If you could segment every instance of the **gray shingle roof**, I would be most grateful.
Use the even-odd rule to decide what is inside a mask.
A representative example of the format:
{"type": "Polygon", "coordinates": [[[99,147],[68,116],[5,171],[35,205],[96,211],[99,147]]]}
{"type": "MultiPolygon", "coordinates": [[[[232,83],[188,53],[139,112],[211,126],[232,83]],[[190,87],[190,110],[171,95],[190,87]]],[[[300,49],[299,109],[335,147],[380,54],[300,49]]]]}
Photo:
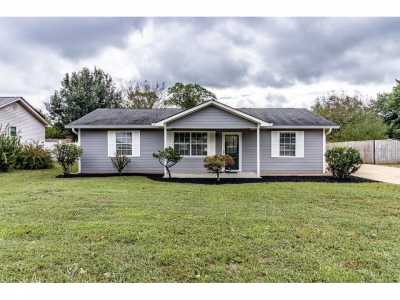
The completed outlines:
{"type": "MultiPolygon", "coordinates": [[[[69,124],[70,127],[89,126],[94,126],[98,127],[105,126],[117,126],[121,125],[140,126],[148,126],[154,123],[174,115],[182,111],[181,109],[171,108],[158,108],[156,109],[98,109],[69,124]]],[[[290,108],[237,108],[241,111],[266,122],[273,123],[273,126],[336,126],[336,124],[319,116],[315,115],[306,109],[290,108]]]]}
{"type": "Polygon", "coordinates": [[[69,125],[73,126],[80,125],[107,125],[111,126],[116,125],[150,125],[155,122],[171,116],[183,110],[172,108],[158,108],[156,109],[98,109],[69,124],[69,125]]]}
{"type": "Polygon", "coordinates": [[[294,108],[239,108],[239,110],[253,116],[266,122],[273,123],[274,126],[336,126],[336,124],[320,116],[314,114],[310,111],[306,109],[294,108]]]}

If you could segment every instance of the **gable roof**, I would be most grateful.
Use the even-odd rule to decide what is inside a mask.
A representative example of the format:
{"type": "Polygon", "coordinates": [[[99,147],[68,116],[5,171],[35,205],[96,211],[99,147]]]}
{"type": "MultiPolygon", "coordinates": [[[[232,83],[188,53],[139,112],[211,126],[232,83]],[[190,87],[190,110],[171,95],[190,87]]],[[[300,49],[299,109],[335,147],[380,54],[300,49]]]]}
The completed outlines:
{"type": "MultiPolygon", "coordinates": [[[[154,109],[98,109],[67,125],[66,128],[151,128],[158,127],[161,125],[155,125],[159,122],[170,118],[184,111],[185,110],[174,108],[156,108],[154,109]]],[[[322,117],[315,115],[306,109],[290,108],[240,108],[235,110],[237,110],[253,117],[261,120],[266,123],[272,123],[272,128],[339,128],[336,124],[322,117]]]]}
{"type": "Polygon", "coordinates": [[[28,102],[22,97],[0,97],[0,109],[9,105],[13,103],[18,102],[29,112],[38,120],[46,126],[49,125],[47,121],[41,113],[37,110],[28,102]]]}
{"type": "Polygon", "coordinates": [[[178,113],[167,118],[161,120],[153,124],[156,126],[162,126],[167,123],[176,120],[193,113],[202,109],[210,106],[214,106],[235,115],[247,120],[263,126],[271,126],[272,124],[247,113],[224,104],[220,102],[213,100],[208,101],[198,105],[189,109],[184,110],[178,113]]]}

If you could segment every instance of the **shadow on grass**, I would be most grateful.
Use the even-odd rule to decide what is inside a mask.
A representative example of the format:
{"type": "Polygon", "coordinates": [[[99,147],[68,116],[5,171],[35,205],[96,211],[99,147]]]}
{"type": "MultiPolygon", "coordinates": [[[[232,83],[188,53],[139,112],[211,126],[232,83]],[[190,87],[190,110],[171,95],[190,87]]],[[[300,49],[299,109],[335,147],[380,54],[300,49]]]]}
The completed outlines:
{"type": "Polygon", "coordinates": [[[370,183],[375,181],[354,176],[344,179],[340,179],[330,176],[266,176],[259,178],[222,178],[218,183],[216,178],[164,178],[162,174],[151,175],[139,173],[130,173],[121,175],[117,174],[71,174],[67,176],[61,175],[55,176],[58,178],[69,178],[102,177],[117,177],[140,176],[146,177],[154,181],[160,182],[183,183],[212,185],[219,184],[234,184],[257,183],[288,182],[306,182],[329,183],[370,183]]]}

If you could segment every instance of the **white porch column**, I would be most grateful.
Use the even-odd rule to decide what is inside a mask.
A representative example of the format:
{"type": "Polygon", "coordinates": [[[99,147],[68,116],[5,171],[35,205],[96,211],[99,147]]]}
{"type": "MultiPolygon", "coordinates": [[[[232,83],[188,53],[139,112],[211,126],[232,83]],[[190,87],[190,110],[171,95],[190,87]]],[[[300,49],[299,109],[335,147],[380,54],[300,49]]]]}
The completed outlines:
{"type": "Polygon", "coordinates": [[[326,159],[325,155],[326,149],[326,133],[324,128],[322,133],[323,135],[323,173],[326,173],[326,159]]]}
{"type": "MultiPolygon", "coordinates": [[[[168,145],[167,144],[167,125],[168,124],[164,123],[164,149],[166,149],[168,145]]],[[[166,178],[167,174],[167,170],[164,166],[164,175],[166,178]]]]}
{"type": "MultiPolygon", "coordinates": [[[[81,130],[79,127],[78,132],[78,145],[80,148],[81,144],[81,130]]],[[[78,173],[81,173],[81,157],[79,157],[78,160],[78,173]]]]}
{"type": "Polygon", "coordinates": [[[260,124],[257,124],[257,176],[260,177],[260,124]]]}

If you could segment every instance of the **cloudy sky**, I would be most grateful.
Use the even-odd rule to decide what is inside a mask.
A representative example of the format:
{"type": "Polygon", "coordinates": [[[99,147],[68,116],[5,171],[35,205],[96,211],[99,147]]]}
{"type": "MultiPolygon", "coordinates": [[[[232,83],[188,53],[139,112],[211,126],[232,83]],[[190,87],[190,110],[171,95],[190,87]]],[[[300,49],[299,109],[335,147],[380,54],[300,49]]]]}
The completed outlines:
{"type": "Polygon", "coordinates": [[[390,90],[395,78],[400,78],[400,19],[396,18],[170,18],[0,18],[0,96],[23,96],[36,106],[43,108],[43,104],[60,84],[64,73],[75,71],[85,66],[91,68],[96,66],[110,73],[118,84],[133,80],[165,81],[168,85],[175,82],[196,82],[207,87],[216,94],[221,101],[234,106],[289,107],[309,107],[317,97],[334,90],[359,93],[367,97],[374,97],[376,93],[390,90]]]}

